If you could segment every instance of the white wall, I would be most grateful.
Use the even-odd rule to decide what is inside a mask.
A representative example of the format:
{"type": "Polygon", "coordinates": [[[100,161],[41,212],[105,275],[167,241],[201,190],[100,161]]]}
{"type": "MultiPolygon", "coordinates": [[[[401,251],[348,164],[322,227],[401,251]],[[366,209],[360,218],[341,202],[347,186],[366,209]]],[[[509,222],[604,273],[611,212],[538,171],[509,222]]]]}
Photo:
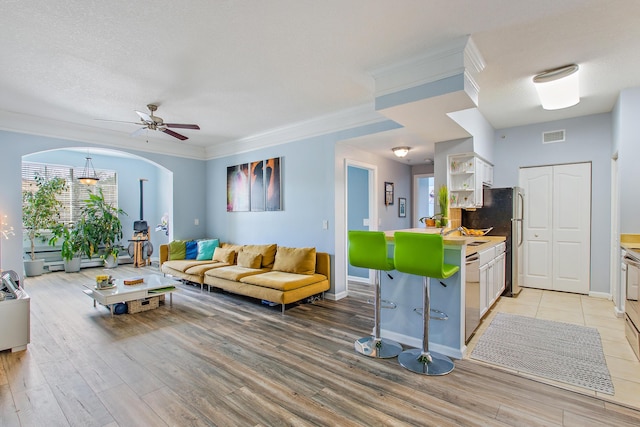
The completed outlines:
{"type": "Polygon", "coordinates": [[[477,107],[446,114],[473,136],[473,151],[488,162],[493,163],[494,137],[495,131],[491,125],[480,112],[477,107]]]}
{"type": "Polygon", "coordinates": [[[519,169],[522,167],[584,162],[592,162],[592,215],[591,238],[591,291],[610,294],[609,257],[611,232],[610,227],[610,165],[612,141],[612,125],[611,114],[600,114],[571,119],[497,130],[494,154],[494,187],[506,187],[519,185],[519,169]],[[542,133],[546,131],[566,129],[566,143],[542,144],[542,133]]]}
{"type": "Polygon", "coordinates": [[[614,150],[618,151],[618,160],[620,204],[619,208],[620,214],[620,233],[640,233],[640,120],[640,87],[622,91],[614,111],[614,150]]]}

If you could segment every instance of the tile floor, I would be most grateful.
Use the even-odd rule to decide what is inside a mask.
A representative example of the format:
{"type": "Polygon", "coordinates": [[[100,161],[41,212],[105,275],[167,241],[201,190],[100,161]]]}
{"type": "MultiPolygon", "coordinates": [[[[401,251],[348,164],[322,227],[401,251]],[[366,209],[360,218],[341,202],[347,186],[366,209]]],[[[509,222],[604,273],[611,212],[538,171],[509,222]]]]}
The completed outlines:
{"type": "Polygon", "coordinates": [[[593,394],[603,399],[623,404],[640,409],[640,364],[625,337],[624,328],[624,319],[615,317],[613,301],[581,295],[527,288],[524,288],[517,298],[501,298],[487,315],[468,344],[467,359],[471,353],[478,339],[486,329],[497,312],[508,313],[592,327],[599,329],[605,356],[615,389],[615,396],[599,393],[544,379],[536,378],[543,382],[550,383],[582,393],[593,394]]]}

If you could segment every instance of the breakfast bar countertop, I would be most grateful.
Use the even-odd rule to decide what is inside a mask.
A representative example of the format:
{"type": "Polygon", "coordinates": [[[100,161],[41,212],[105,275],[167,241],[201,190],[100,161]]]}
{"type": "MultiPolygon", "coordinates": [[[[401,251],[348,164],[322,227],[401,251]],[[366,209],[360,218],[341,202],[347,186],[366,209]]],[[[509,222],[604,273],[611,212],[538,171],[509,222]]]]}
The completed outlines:
{"type": "MultiPolygon", "coordinates": [[[[455,235],[451,234],[451,235],[444,236],[444,245],[461,246],[466,243],[465,257],[479,252],[481,252],[506,240],[506,236],[469,236],[455,235]],[[483,243],[469,245],[474,242],[481,242],[483,243]]],[[[440,228],[413,228],[409,229],[395,230],[385,231],[386,238],[392,240],[393,236],[396,231],[421,233],[436,234],[441,233],[442,229],[440,228]]]]}

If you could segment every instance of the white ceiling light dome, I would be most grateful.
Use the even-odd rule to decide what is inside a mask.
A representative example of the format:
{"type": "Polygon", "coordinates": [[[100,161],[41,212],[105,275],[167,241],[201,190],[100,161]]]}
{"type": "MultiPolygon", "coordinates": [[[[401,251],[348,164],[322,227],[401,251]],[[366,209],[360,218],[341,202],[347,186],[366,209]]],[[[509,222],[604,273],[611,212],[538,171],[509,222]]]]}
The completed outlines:
{"type": "Polygon", "coordinates": [[[573,106],[580,102],[578,72],[579,66],[575,64],[565,66],[543,72],[533,77],[533,81],[539,96],[542,107],[546,110],[554,110],[566,108],[573,106]]]}
{"type": "Polygon", "coordinates": [[[400,158],[404,158],[408,153],[410,149],[410,147],[406,146],[399,146],[401,147],[396,147],[392,148],[392,150],[395,156],[400,158]]]}

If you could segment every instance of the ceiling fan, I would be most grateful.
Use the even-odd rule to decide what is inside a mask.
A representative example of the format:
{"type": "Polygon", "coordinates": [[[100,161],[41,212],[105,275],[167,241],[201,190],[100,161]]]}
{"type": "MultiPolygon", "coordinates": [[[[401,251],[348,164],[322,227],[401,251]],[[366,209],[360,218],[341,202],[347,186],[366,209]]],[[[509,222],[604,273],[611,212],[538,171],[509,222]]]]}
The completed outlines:
{"type": "Polygon", "coordinates": [[[165,123],[161,117],[155,116],[154,112],[158,110],[158,106],[154,104],[148,104],[147,107],[151,114],[135,110],[140,119],[140,122],[126,122],[124,123],[142,124],[143,127],[132,133],[131,136],[136,136],[146,130],[151,130],[160,131],[183,141],[189,138],[168,128],[175,128],[200,130],[200,128],[197,124],[165,123]]]}

